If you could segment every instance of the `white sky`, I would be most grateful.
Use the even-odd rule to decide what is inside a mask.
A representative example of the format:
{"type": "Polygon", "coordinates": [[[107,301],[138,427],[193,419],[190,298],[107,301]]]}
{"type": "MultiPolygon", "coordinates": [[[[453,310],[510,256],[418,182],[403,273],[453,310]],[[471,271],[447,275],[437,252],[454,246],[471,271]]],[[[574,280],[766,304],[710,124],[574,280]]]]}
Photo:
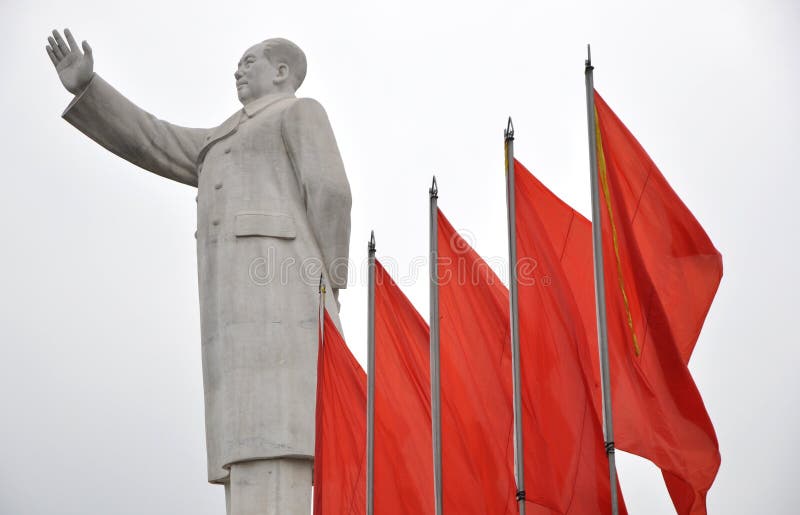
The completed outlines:
{"type": "MultiPolygon", "coordinates": [[[[223,489],[206,484],[205,451],[194,231],[194,190],[139,170],[96,145],[59,118],[71,96],[63,90],[43,48],[50,29],[67,27],[93,45],[97,71],[138,105],[167,120],[187,126],[215,127],[238,108],[232,73],[242,52],[253,43],[277,35],[296,41],[309,55],[309,76],[299,94],[320,100],[329,113],[352,185],[354,201],[351,256],[361,264],[370,228],[376,229],[379,257],[391,268],[418,309],[427,316],[426,268],[412,281],[408,267],[427,253],[427,189],[434,170],[440,183],[440,207],[482,254],[504,260],[506,249],[502,132],[509,113],[517,125],[516,155],[553,190],[584,213],[590,212],[583,66],[586,42],[592,42],[597,88],[648,151],[724,255],[725,275],[690,366],[719,436],[723,464],[708,499],[710,514],[793,513],[800,501],[796,480],[800,426],[796,310],[800,301],[794,264],[800,244],[796,216],[800,73],[796,62],[800,39],[800,3],[793,0],[738,2],[506,2],[268,2],[208,1],[71,2],[0,0],[0,52],[1,174],[6,195],[0,209],[0,514],[224,514],[223,489]]],[[[658,470],[643,460],[623,454],[619,459],[621,482],[631,514],[673,513],[658,470]]],[[[341,296],[346,337],[360,360],[365,356],[365,277],[357,272],[357,282],[341,296]]]]}

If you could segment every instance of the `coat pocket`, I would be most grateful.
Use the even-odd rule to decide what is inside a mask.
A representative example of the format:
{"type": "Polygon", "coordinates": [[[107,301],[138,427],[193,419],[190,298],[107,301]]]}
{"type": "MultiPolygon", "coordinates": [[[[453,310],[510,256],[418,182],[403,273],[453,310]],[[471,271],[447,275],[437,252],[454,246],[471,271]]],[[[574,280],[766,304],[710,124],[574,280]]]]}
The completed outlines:
{"type": "Polygon", "coordinates": [[[235,216],[235,224],[234,231],[236,237],[261,236],[288,239],[294,239],[296,236],[296,232],[294,219],[289,215],[278,213],[272,213],[260,211],[240,211],[235,216]]]}

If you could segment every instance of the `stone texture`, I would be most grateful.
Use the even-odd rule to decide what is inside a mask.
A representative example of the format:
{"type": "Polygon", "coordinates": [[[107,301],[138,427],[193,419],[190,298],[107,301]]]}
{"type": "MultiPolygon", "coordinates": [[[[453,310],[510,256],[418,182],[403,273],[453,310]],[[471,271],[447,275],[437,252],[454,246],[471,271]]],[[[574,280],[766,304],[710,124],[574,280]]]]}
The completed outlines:
{"type": "MultiPolygon", "coordinates": [[[[102,146],[143,169],[197,188],[197,254],[209,481],[226,485],[227,500],[233,514],[308,513],[301,503],[310,500],[311,465],[313,460],[317,348],[318,288],[320,273],[336,295],[347,283],[351,196],[345,171],[327,115],[319,102],[294,96],[305,75],[305,55],[290,42],[276,38],[253,46],[241,57],[236,73],[237,93],[244,106],[216,128],[200,129],[182,127],[160,120],[132,103],[94,72],[90,46],[84,42],[82,54],[67,31],[68,44],[55,32],[47,50],[66,89],[76,94],[62,117],[102,146]],[[279,511],[257,511],[263,500],[279,511]]],[[[328,302],[329,313],[339,327],[338,303],[328,302]]]]}
{"type": "Polygon", "coordinates": [[[227,515],[274,515],[307,514],[311,512],[311,496],[312,464],[311,460],[285,459],[272,459],[232,464],[229,480],[226,484],[226,498],[230,501],[227,505],[227,515]]]}

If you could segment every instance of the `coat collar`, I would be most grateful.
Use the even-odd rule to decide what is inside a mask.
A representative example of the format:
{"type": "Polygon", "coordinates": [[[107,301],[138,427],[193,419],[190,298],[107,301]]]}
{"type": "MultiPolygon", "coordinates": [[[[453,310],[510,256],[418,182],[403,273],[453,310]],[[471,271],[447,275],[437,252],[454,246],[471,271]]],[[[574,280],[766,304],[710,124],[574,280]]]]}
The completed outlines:
{"type": "Polygon", "coordinates": [[[294,94],[280,93],[265,96],[255,101],[245,105],[243,109],[236,112],[218,127],[210,132],[206,137],[200,152],[197,163],[198,167],[202,163],[208,151],[212,145],[218,141],[227,137],[235,132],[243,119],[251,118],[264,109],[282,100],[295,97],[294,94]]]}
{"type": "Polygon", "coordinates": [[[294,94],[290,93],[276,93],[274,94],[266,95],[244,106],[244,111],[251,119],[253,116],[267,107],[281,100],[294,97],[294,94]]]}

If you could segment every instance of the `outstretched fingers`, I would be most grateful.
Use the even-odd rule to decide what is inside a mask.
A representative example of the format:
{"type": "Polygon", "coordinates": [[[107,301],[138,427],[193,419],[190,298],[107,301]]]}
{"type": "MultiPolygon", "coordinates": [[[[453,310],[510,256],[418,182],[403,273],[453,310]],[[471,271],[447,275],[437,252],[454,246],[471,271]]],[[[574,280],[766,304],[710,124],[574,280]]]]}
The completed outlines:
{"type": "Polygon", "coordinates": [[[55,56],[59,61],[65,57],[65,55],[61,50],[57,43],[53,37],[48,37],[48,41],[53,52],[55,56]]]}
{"type": "Polygon", "coordinates": [[[68,42],[70,51],[78,51],[79,48],[74,37],[73,36],[71,32],[68,28],[64,28],[64,34],[68,42]]]}
{"type": "Polygon", "coordinates": [[[54,66],[58,66],[59,60],[56,56],[52,48],[48,45],[47,44],[46,49],[47,53],[51,60],[54,66]]]}
{"type": "Polygon", "coordinates": [[[57,30],[53,30],[53,36],[58,45],[59,48],[64,56],[70,53],[70,49],[60,34],[57,30]]]}

